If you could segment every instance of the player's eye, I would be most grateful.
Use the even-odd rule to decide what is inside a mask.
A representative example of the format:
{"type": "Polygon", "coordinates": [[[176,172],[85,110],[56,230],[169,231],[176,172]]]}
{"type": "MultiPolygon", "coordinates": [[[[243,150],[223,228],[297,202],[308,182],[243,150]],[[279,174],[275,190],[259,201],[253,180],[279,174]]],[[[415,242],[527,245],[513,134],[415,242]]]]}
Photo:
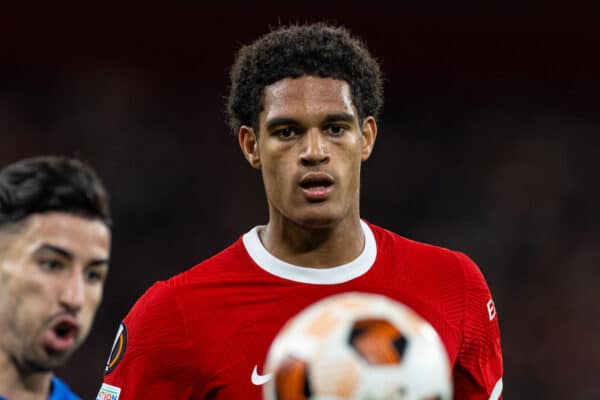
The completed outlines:
{"type": "Polygon", "coordinates": [[[284,127],[286,128],[281,128],[276,130],[273,134],[277,136],[281,139],[290,139],[296,136],[297,132],[295,128],[291,127],[284,127]]]}
{"type": "Polygon", "coordinates": [[[64,268],[64,264],[60,261],[55,259],[40,259],[38,262],[39,267],[44,271],[53,272],[62,270],[64,268]]]}
{"type": "Polygon", "coordinates": [[[345,133],[347,129],[345,126],[339,125],[330,125],[326,127],[326,132],[333,136],[340,136],[345,133]]]}
{"type": "Polygon", "coordinates": [[[84,272],[84,277],[87,282],[94,283],[100,282],[104,281],[105,275],[105,273],[100,271],[94,270],[87,270],[85,271],[84,272]]]}

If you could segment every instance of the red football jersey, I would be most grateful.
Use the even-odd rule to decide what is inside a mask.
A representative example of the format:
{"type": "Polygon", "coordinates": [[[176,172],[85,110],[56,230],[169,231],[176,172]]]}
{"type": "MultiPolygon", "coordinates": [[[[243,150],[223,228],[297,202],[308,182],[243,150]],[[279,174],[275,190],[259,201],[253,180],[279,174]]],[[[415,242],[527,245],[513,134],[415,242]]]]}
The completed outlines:
{"type": "Polygon", "coordinates": [[[360,221],[365,237],[365,247],[360,256],[351,262],[334,268],[319,269],[294,266],[272,256],[262,245],[256,227],[225,250],[187,271],[152,286],[136,303],[121,325],[105,371],[105,379],[97,399],[138,400],[148,398],[172,399],[261,400],[266,376],[261,374],[270,344],[285,322],[312,303],[327,296],[348,291],[371,292],[388,296],[409,306],[432,324],[445,344],[454,373],[455,399],[501,399],[503,372],[498,320],[489,289],[478,267],[465,254],[409,240],[379,227],[360,221]]]}

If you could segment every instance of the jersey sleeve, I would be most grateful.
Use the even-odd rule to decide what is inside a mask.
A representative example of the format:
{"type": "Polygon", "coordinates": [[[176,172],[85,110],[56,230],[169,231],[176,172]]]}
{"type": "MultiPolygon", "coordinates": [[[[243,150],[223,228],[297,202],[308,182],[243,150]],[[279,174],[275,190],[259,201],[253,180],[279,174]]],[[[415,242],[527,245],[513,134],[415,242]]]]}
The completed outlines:
{"type": "Polygon", "coordinates": [[[462,253],[456,253],[462,265],[464,273],[464,298],[463,337],[461,346],[454,369],[454,383],[455,399],[460,400],[489,400],[497,400],[502,399],[502,384],[503,365],[498,317],[490,291],[482,273],[474,262],[462,253]]]}
{"type": "Polygon", "coordinates": [[[106,398],[124,400],[135,400],[149,398],[171,399],[175,400],[192,398],[195,369],[190,365],[192,346],[186,329],[184,316],[176,300],[176,294],[165,282],[158,282],[145,293],[133,307],[120,326],[105,371],[104,381],[97,398],[102,400],[106,398]]]}

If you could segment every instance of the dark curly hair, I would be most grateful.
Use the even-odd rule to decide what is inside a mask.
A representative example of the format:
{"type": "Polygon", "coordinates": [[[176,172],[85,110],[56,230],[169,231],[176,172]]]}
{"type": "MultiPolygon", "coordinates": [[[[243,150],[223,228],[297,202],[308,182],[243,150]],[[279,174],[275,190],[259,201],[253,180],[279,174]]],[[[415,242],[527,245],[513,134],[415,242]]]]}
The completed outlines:
{"type": "Polygon", "coordinates": [[[19,222],[33,214],[58,211],[103,221],[107,226],[111,226],[111,219],[107,192],[98,177],[91,167],[76,159],[57,156],[43,156],[21,160],[7,166],[0,171],[0,228],[19,222]]]}
{"type": "Polygon", "coordinates": [[[227,107],[229,125],[235,134],[242,125],[252,126],[258,133],[258,117],[264,106],[263,101],[264,87],[286,78],[296,78],[306,75],[333,78],[347,82],[351,88],[352,98],[360,119],[369,116],[377,117],[383,102],[383,93],[382,74],[378,63],[359,39],[352,37],[349,31],[342,27],[333,26],[323,23],[317,23],[306,25],[293,25],[280,27],[266,34],[251,44],[241,48],[230,72],[231,84],[227,107]]]}

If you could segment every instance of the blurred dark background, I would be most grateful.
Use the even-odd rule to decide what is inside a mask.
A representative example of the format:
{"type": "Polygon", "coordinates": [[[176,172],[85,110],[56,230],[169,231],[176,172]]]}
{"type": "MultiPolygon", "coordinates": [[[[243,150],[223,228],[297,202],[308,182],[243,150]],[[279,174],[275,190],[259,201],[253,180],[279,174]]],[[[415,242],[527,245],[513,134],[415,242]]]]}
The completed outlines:
{"type": "Polygon", "coordinates": [[[163,8],[141,5],[139,9],[106,6],[101,10],[58,9],[55,4],[3,13],[0,19],[0,165],[33,155],[56,153],[82,157],[95,166],[111,193],[115,224],[112,264],[104,299],[89,339],[59,375],[88,400],[95,397],[118,323],[138,297],[154,282],[178,273],[225,247],[253,226],[266,222],[266,207],[260,177],[242,158],[235,138],[227,130],[223,111],[228,82],[228,69],[238,48],[280,23],[325,20],[346,26],[363,39],[382,64],[386,77],[386,101],[374,156],[363,166],[362,215],[368,220],[415,239],[465,251],[480,265],[494,294],[500,318],[505,365],[505,399],[599,399],[600,323],[596,294],[600,285],[600,224],[599,151],[600,30],[595,13],[573,5],[506,2],[484,10],[462,2],[407,2],[393,7],[373,2],[350,2],[328,6],[326,2],[308,1],[294,7],[266,1],[240,6],[202,6],[187,1],[163,8]]]}

